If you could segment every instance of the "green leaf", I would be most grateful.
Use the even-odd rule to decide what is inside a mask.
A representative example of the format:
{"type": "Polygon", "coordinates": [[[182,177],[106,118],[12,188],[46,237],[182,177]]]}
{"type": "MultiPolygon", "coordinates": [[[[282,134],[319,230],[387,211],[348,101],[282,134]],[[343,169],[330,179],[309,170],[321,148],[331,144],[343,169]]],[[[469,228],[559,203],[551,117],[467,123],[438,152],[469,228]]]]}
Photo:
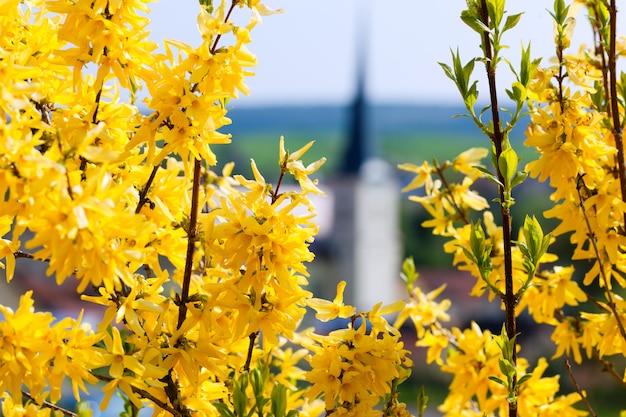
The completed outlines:
{"type": "Polygon", "coordinates": [[[469,96],[473,96],[475,99],[478,95],[477,92],[476,83],[470,84],[470,80],[474,67],[475,59],[470,60],[467,64],[463,65],[460,56],[458,48],[456,54],[451,48],[452,66],[440,62],[439,64],[444,71],[447,77],[454,81],[463,99],[466,100],[469,96]]]}
{"type": "Polygon", "coordinates": [[[470,247],[472,252],[476,259],[482,259],[482,255],[484,250],[484,244],[485,236],[480,221],[473,224],[472,225],[470,237],[470,247]]]}
{"type": "Polygon", "coordinates": [[[495,175],[487,169],[483,167],[479,166],[474,166],[474,168],[482,172],[484,178],[488,179],[498,185],[503,186],[504,186],[499,180],[496,175],[495,175]]]}
{"type": "Polygon", "coordinates": [[[526,242],[526,245],[528,249],[528,255],[533,264],[537,265],[541,257],[546,253],[550,243],[551,237],[551,233],[545,236],[539,222],[535,216],[526,216],[523,227],[523,231],[526,242]]]}
{"type": "Polygon", "coordinates": [[[501,173],[505,180],[507,185],[509,185],[510,189],[510,181],[515,174],[519,160],[517,155],[513,148],[509,147],[502,152],[498,160],[498,165],[501,173]]]}
{"type": "Polygon", "coordinates": [[[233,404],[236,416],[245,416],[248,401],[246,391],[248,384],[248,372],[243,372],[235,383],[234,385],[233,400],[233,404]]]}
{"type": "Polygon", "coordinates": [[[77,417],[91,417],[93,412],[90,407],[90,403],[87,401],[79,401],[77,405],[76,406],[75,412],[77,417]]]}
{"type": "Polygon", "coordinates": [[[461,14],[461,20],[474,31],[482,35],[485,32],[490,32],[490,28],[485,25],[481,20],[479,16],[477,16],[470,10],[464,10],[461,14]]]}
{"type": "Polygon", "coordinates": [[[516,103],[520,103],[525,101],[527,96],[526,87],[519,82],[520,81],[515,81],[512,85],[512,89],[510,90],[507,89],[506,92],[510,99],[516,103]]]}
{"type": "Polygon", "coordinates": [[[236,415],[228,408],[227,404],[218,402],[214,403],[213,404],[213,405],[218,411],[222,417],[236,417],[236,415]]]}
{"type": "Polygon", "coordinates": [[[516,172],[511,181],[511,188],[515,187],[523,182],[528,177],[528,173],[524,171],[519,171],[517,172],[516,172]]]}
{"type": "Polygon", "coordinates": [[[531,374],[527,374],[523,376],[518,380],[517,385],[519,386],[531,378],[532,376],[531,374]]]}
{"type": "Polygon", "coordinates": [[[443,68],[444,72],[448,78],[449,78],[453,81],[456,82],[456,77],[455,79],[454,73],[451,67],[448,65],[444,63],[440,62],[437,63],[443,68]]]}
{"type": "Polygon", "coordinates": [[[559,24],[563,24],[567,16],[568,11],[569,7],[566,7],[565,4],[564,0],[555,0],[553,8],[554,12],[550,12],[550,13],[558,25],[559,24]]]}
{"type": "Polygon", "coordinates": [[[281,384],[274,385],[271,395],[272,402],[271,407],[271,411],[275,417],[285,417],[286,409],[287,402],[286,387],[281,384]]]}
{"type": "Polygon", "coordinates": [[[478,259],[475,256],[470,250],[463,246],[462,245],[462,250],[463,250],[465,254],[473,263],[478,265],[479,263],[478,259]]]}
{"type": "Polygon", "coordinates": [[[425,395],[425,393],[424,386],[422,385],[417,397],[418,412],[419,417],[423,416],[424,413],[427,407],[427,404],[429,397],[425,395]]]}
{"type": "Polygon", "coordinates": [[[407,289],[411,291],[413,284],[420,274],[415,270],[415,266],[413,257],[409,257],[404,260],[402,266],[402,270],[400,274],[401,278],[404,282],[407,289]]]}
{"type": "Polygon", "coordinates": [[[509,15],[506,19],[504,26],[502,29],[502,32],[506,31],[516,26],[520,19],[523,13],[518,13],[520,14],[509,15]]]}
{"type": "Polygon", "coordinates": [[[213,4],[212,0],[199,0],[200,5],[206,9],[208,13],[212,13],[213,11],[213,4]]]}
{"type": "Polygon", "coordinates": [[[508,380],[512,380],[512,378],[515,373],[515,369],[511,361],[503,358],[499,358],[499,362],[498,360],[500,370],[507,378],[508,380]]]}
{"type": "Polygon", "coordinates": [[[506,387],[507,384],[501,379],[497,377],[493,376],[488,376],[488,379],[497,383],[501,385],[506,387]]]}
{"type": "Polygon", "coordinates": [[[530,53],[530,42],[526,48],[522,47],[522,53],[520,65],[520,72],[518,80],[521,84],[527,88],[533,78],[535,73],[541,62],[541,58],[531,60],[530,53]]]}
{"type": "Polygon", "coordinates": [[[266,381],[265,374],[261,368],[255,368],[251,373],[251,382],[253,389],[254,395],[258,396],[263,394],[266,381]]]}

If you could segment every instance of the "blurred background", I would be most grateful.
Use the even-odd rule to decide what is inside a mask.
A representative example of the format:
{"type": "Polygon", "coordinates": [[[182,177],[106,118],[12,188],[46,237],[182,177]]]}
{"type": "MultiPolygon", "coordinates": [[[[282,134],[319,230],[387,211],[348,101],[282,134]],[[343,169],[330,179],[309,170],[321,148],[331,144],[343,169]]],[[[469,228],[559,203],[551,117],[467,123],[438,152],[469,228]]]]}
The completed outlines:
{"type": "MultiPolygon", "coordinates": [[[[232,125],[221,130],[232,134],[233,144],[216,150],[220,164],[235,160],[236,171],[250,177],[249,160],[253,157],[267,180],[277,179],[278,139],[283,134],[287,148],[293,150],[314,139],[316,144],[304,157],[305,164],[327,156],[327,163],[315,176],[328,197],[315,200],[321,232],[311,248],[317,259],[310,265],[311,288],[317,296],[333,299],[337,282],[347,280],[346,301],[368,311],[377,301],[389,302],[406,296],[399,275],[402,259],[412,255],[420,273],[417,283],[426,291],[445,283],[449,286],[441,297],[453,299],[453,325],[468,326],[469,318],[498,333],[504,316],[498,303],[466,296],[476,280],[451,269],[451,257],[442,252],[443,239],[436,238],[419,226],[427,214],[415,203],[410,202],[399,190],[411,179],[396,168],[397,164],[450,159],[469,147],[490,145],[467,118],[453,116],[464,113],[455,85],[445,76],[438,62],[451,63],[450,50],[459,49],[464,62],[480,53],[478,36],[459,20],[464,0],[419,1],[413,0],[378,1],[370,0],[267,0],[267,7],[284,9],[284,13],[267,17],[252,33],[251,51],[259,58],[255,76],[248,80],[252,95],[230,102],[232,125]]],[[[547,10],[553,4],[544,0],[508,1],[508,13],[525,12],[517,28],[508,32],[506,57],[515,65],[519,60],[520,46],[530,43],[533,57],[542,57],[545,66],[553,59],[552,22],[547,10]]],[[[164,1],[151,3],[152,39],[161,44],[167,37],[198,45],[200,38],[195,26],[198,1],[164,1]]],[[[424,353],[415,348],[412,329],[406,328],[406,346],[414,351],[414,376],[403,393],[405,401],[412,403],[420,386],[426,384],[426,394],[431,397],[428,416],[438,415],[435,409],[445,395],[449,377],[424,364],[424,353]]],[[[18,277],[26,287],[40,287],[34,294],[40,308],[75,311],[79,307],[64,301],[61,306],[52,302],[64,294],[72,294],[73,288],[50,289],[50,284],[34,277],[42,276],[45,267],[35,270],[18,260],[18,277]]],[[[549,188],[530,179],[517,191],[514,218],[519,228],[526,212],[538,216],[548,207],[549,188]]],[[[553,353],[550,331],[521,316],[522,344],[532,341],[533,351],[524,348],[522,354],[531,360],[553,353]]],[[[510,138],[518,147],[522,165],[533,158],[534,151],[520,148],[526,123],[524,119],[510,138]]],[[[582,15],[572,45],[592,40],[582,15]]],[[[501,92],[515,79],[504,64],[497,78],[501,92]]],[[[477,64],[474,72],[484,99],[487,95],[482,65],[477,64]]],[[[15,307],[17,299],[2,287],[0,302],[15,307]]],[[[489,184],[477,183],[488,200],[495,196],[489,184]]],[[[572,391],[571,383],[563,378],[564,390],[572,391]]],[[[554,225],[541,221],[547,231],[554,225]]],[[[558,362],[552,372],[562,371],[558,362]]],[[[597,394],[611,397],[611,391],[597,394]]]]}

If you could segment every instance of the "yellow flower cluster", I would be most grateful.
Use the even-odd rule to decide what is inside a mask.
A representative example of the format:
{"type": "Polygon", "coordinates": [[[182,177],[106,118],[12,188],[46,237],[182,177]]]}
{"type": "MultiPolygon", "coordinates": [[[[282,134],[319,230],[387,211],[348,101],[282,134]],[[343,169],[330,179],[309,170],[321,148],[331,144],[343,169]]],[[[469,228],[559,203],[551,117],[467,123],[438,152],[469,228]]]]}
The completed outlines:
{"type": "MultiPolygon", "coordinates": [[[[583,46],[575,55],[564,54],[562,62],[539,72],[529,90],[531,122],[526,133],[526,145],[537,149],[540,157],[526,166],[531,175],[549,183],[555,189],[550,197],[555,205],[544,215],[560,220],[554,235],[569,234],[569,240],[575,247],[571,260],[590,260],[591,266],[585,273],[582,285],[603,287],[604,300],[591,299],[601,312],[584,312],[591,307],[583,306],[575,317],[562,317],[561,309],[565,304],[574,306],[589,299],[576,281],[573,267],[560,267],[541,273],[522,301],[537,321],[550,323],[555,326],[552,338],[558,346],[555,356],[572,353],[577,363],[582,362],[581,348],[589,358],[626,353],[626,303],[615,289],[626,287],[626,266],[624,226],[626,217],[626,204],[622,195],[624,186],[620,171],[618,154],[621,144],[616,143],[615,135],[621,135],[621,126],[614,128],[614,117],[607,101],[608,83],[598,64],[600,48],[593,52],[583,46]],[[559,72],[567,75],[567,79],[558,79],[559,72]]],[[[623,54],[623,41],[617,44],[617,55],[623,54]]],[[[618,120],[624,116],[620,105],[618,120]]]]}
{"type": "Polygon", "coordinates": [[[487,155],[488,151],[483,148],[473,148],[464,152],[452,161],[447,161],[440,165],[436,163],[432,166],[425,162],[420,166],[412,164],[399,164],[400,169],[416,174],[414,178],[402,191],[406,192],[425,187],[425,196],[419,196],[412,195],[408,198],[422,205],[432,218],[424,222],[422,226],[433,228],[433,234],[448,236],[455,234],[454,222],[463,221],[467,223],[470,210],[480,211],[488,208],[488,202],[471,188],[476,179],[480,177],[480,172],[474,166],[479,166],[479,161],[487,155]],[[443,173],[447,168],[451,168],[466,175],[460,183],[449,183],[443,178],[443,173]],[[439,177],[433,180],[433,174],[439,177]]]}
{"type": "Polygon", "coordinates": [[[35,313],[30,292],[23,296],[16,312],[0,306],[0,387],[4,415],[46,413],[62,396],[62,380],[70,379],[75,399],[89,386],[104,381],[102,409],[106,409],[113,394],[120,391],[136,409],[151,404],[155,415],[215,416],[241,409],[240,394],[253,388],[242,383],[236,394],[234,381],[244,381],[249,372],[272,365],[282,370],[267,377],[254,395],[271,397],[274,403],[244,399],[257,408],[299,410],[303,416],[320,414],[318,402],[305,400],[295,384],[304,377],[297,363],[307,351],[285,347],[285,341],[299,339],[295,331],[305,312],[307,264],[314,258],[308,248],[318,230],[309,194],[324,194],[309,176],[323,165],[325,158],[305,166],[301,159],[313,142],[289,154],[281,137],[278,150],[280,178],[276,186],[266,182],[252,160],[253,180],[232,174],[233,164],[226,164],[221,175],[211,169],[217,162],[210,146],[230,142],[228,134],[218,131],[228,124],[226,103],[249,91],[244,81],[257,61],[245,46],[251,42],[250,32],[271,9],[257,1],[201,2],[197,20],[201,43],[196,47],[171,39],[160,48],[148,38],[148,1],[138,0],[19,0],[0,3],[0,193],[0,251],[9,282],[14,276],[16,256],[46,263],[57,284],[74,277],[79,280],[78,293],[94,288],[96,295],[82,295],[83,300],[106,307],[95,331],[71,319],[55,320],[50,313],[35,313]],[[279,183],[289,174],[302,186],[299,190],[282,191],[279,183]],[[231,15],[248,8],[249,22],[237,25],[231,15]],[[134,101],[142,99],[148,114],[142,114],[134,101]]]}
{"type": "MultiPolygon", "coordinates": [[[[469,329],[461,330],[454,327],[451,331],[451,340],[447,356],[441,370],[453,374],[449,394],[439,409],[447,416],[506,416],[508,411],[507,389],[489,377],[501,375],[500,364],[501,354],[492,334],[488,331],[482,331],[475,322],[469,329]]],[[[543,376],[548,363],[541,357],[536,367],[530,372],[529,377],[521,386],[518,401],[518,416],[583,416],[587,414],[571,406],[580,401],[579,394],[557,395],[560,389],[558,376],[548,377],[543,376]]],[[[518,358],[517,370],[519,377],[527,375],[529,364],[524,358],[518,358]]]]}
{"type": "MultiPolygon", "coordinates": [[[[446,328],[442,323],[450,319],[447,312],[451,304],[449,299],[437,300],[445,285],[425,295],[419,287],[415,286],[412,290],[409,303],[399,314],[394,326],[401,326],[407,319],[411,319],[416,328],[418,338],[417,345],[427,349],[427,363],[435,362],[441,370],[453,376],[448,395],[439,409],[446,417],[477,416],[475,417],[506,415],[508,404],[506,388],[491,378],[501,374],[501,355],[499,346],[491,332],[481,330],[477,323],[472,322],[470,328],[463,330],[456,327],[446,328]]],[[[578,416],[587,415],[571,406],[580,400],[577,394],[562,396],[557,395],[560,388],[557,377],[543,377],[547,364],[546,360],[541,358],[536,368],[529,373],[527,382],[523,382],[517,402],[520,416],[557,416],[559,412],[569,416],[578,416]]],[[[529,363],[521,357],[517,364],[517,372],[520,377],[528,374],[529,363]]]]}
{"type": "Polygon", "coordinates": [[[69,377],[74,396],[80,398],[79,390],[86,392],[85,383],[93,384],[98,381],[90,371],[110,364],[112,358],[105,355],[104,350],[94,346],[103,336],[93,332],[88,324],[81,323],[81,316],[77,320],[66,318],[57,321],[49,312],[34,312],[32,290],[21,296],[19,308],[15,311],[0,305],[0,311],[5,318],[0,323],[0,391],[4,393],[3,415],[11,415],[12,403],[21,404],[22,390],[25,387],[38,404],[48,397],[53,403],[61,399],[63,382],[69,377]]]}
{"type": "MultiPolygon", "coordinates": [[[[489,152],[483,148],[473,148],[463,152],[451,161],[446,161],[440,165],[436,163],[432,166],[425,161],[420,167],[412,164],[401,164],[399,168],[416,174],[414,178],[402,191],[407,192],[424,187],[424,195],[410,195],[409,199],[421,204],[431,218],[423,222],[422,226],[433,228],[433,234],[449,237],[449,241],[444,244],[444,251],[453,255],[453,264],[460,270],[469,271],[477,280],[470,295],[481,296],[488,288],[490,299],[505,292],[503,241],[502,227],[496,224],[486,199],[470,188],[482,175],[478,167],[484,167],[479,163],[489,152]],[[483,227],[485,244],[490,248],[490,271],[486,278],[482,276],[478,266],[468,255],[473,227],[471,222],[476,219],[476,211],[482,212],[481,230],[483,227]],[[456,183],[446,177],[458,178],[462,178],[456,183]],[[491,285],[485,285],[485,278],[491,285]],[[453,170],[452,175],[446,170],[453,170]]],[[[523,255],[518,247],[513,247],[513,261],[514,289],[516,293],[522,288],[527,280],[527,272],[523,264],[523,255]]],[[[551,262],[557,260],[554,255],[544,253],[540,262],[551,262]]],[[[524,234],[519,231],[519,242],[525,242],[524,234]]]]}
{"type": "MultiPolygon", "coordinates": [[[[525,90],[506,90],[519,109],[527,103],[531,112],[524,145],[538,149],[538,159],[527,164],[524,172],[516,172],[517,158],[508,141],[507,134],[518,119],[516,113],[500,126],[482,124],[480,117],[473,119],[494,144],[492,159],[496,174],[485,169],[478,163],[488,151],[472,149],[443,164],[400,165],[416,176],[403,191],[424,188],[423,195],[408,197],[422,205],[432,218],[422,224],[433,229],[433,233],[450,238],[443,247],[459,270],[469,271],[477,280],[471,295],[480,296],[487,290],[490,297],[499,296],[506,311],[506,326],[501,336],[494,336],[473,324],[469,330],[446,329],[440,323],[448,318],[446,312],[449,302],[434,300],[444,288],[426,294],[411,286],[417,275],[406,281],[411,294],[410,305],[400,315],[397,325],[410,317],[415,324],[419,339],[417,344],[428,348],[427,359],[454,375],[446,400],[440,409],[448,416],[493,416],[514,412],[521,416],[588,415],[572,406],[582,399],[590,411],[584,391],[560,397],[558,377],[543,377],[548,362],[541,357],[532,372],[527,361],[517,357],[518,344],[515,340],[515,315],[527,308],[535,322],[554,326],[552,336],[555,346],[554,358],[571,354],[576,362],[581,363],[584,355],[600,360],[606,369],[614,369],[610,357],[622,357],[626,351],[626,304],[620,291],[626,285],[625,270],[626,179],[622,137],[624,77],[615,79],[614,58],[623,56],[624,40],[616,42],[615,57],[609,57],[609,31],[611,6],[601,2],[575,2],[570,7],[558,0],[553,3],[558,64],[548,68],[538,68],[539,61],[530,61],[528,50],[523,52],[521,71],[515,74],[525,90]],[[544,214],[561,221],[552,234],[544,235],[536,218],[528,217],[516,237],[510,231],[512,198],[511,189],[523,181],[527,172],[555,188],[551,196],[554,206],[544,214]],[[555,262],[558,257],[546,251],[554,236],[568,234],[575,247],[570,260],[590,260],[590,267],[579,280],[572,266],[553,266],[550,270],[541,265],[555,262]],[[592,50],[582,47],[576,55],[565,55],[564,50],[570,46],[577,10],[585,3],[598,44],[592,50]],[[497,225],[490,210],[478,215],[488,205],[469,189],[479,176],[497,184],[502,218],[507,228],[497,225]],[[594,292],[600,292],[605,299],[595,298],[594,292]],[[451,175],[444,171],[449,168],[456,172],[451,175]]],[[[471,2],[461,18],[474,30],[482,34],[486,25],[498,25],[498,9],[504,1],[471,2]]],[[[454,68],[442,64],[448,76],[455,81],[473,118],[473,90],[468,88],[473,61],[463,67],[457,55],[453,54],[454,68]]],[[[626,379],[618,370],[610,373],[622,385],[626,379]]],[[[513,27],[520,15],[508,17],[504,26],[513,27]]],[[[495,51],[501,47],[495,34],[490,40],[495,51]]],[[[487,62],[488,76],[494,76],[493,69],[487,62]]]]}
{"type": "Polygon", "coordinates": [[[347,328],[331,331],[328,335],[310,334],[311,342],[305,345],[313,353],[306,358],[312,369],[306,375],[306,380],[312,384],[306,393],[307,398],[314,399],[319,395],[323,396],[327,416],[406,416],[411,415],[397,402],[395,397],[387,398],[392,392],[393,381],[404,381],[410,374],[411,360],[400,339],[401,333],[381,316],[403,309],[402,302],[383,307],[380,302],[370,311],[356,314],[354,307],[343,305],[343,292],[346,282],[341,282],[338,286],[337,296],[332,303],[326,300],[312,299],[308,301],[308,305],[316,310],[318,318],[325,321],[339,317],[350,318],[350,323],[347,328]],[[376,408],[382,400],[388,400],[382,410],[376,408]]]}

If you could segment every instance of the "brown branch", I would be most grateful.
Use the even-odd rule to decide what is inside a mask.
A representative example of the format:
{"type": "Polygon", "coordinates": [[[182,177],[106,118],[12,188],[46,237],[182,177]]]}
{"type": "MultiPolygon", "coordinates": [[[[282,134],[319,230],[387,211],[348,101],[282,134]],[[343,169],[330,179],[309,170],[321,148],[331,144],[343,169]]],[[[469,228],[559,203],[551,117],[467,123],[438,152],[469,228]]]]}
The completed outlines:
{"type": "MultiPolygon", "coordinates": [[[[189,290],[193,266],[193,257],[195,246],[195,242],[197,238],[197,218],[198,212],[200,184],[202,160],[197,158],[194,162],[193,184],[192,193],[192,202],[189,225],[187,233],[188,241],[182,291],[181,289],[178,321],[177,328],[180,328],[185,319],[187,311],[186,303],[189,297],[189,290]]],[[[231,14],[237,4],[237,0],[233,0],[224,20],[226,23],[230,18],[231,14]]],[[[218,34],[210,50],[213,55],[216,52],[218,44],[222,34],[218,34]]]]}
{"type": "Polygon", "coordinates": [[[600,358],[600,357],[597,351],[594,351],[594,357],[599,361],[602,366],[602,371],[607,373],[624,388],[626,388],[626,382],[620,374],[615,371],[614,367],[614,363],[600,358]]]}
{"type": "Polygon", "coordinates": [[[593,410],[590,404],[578,383],[574,375],[569,361],[567,356],[564,356],[564,363],[568,373],[575,387],[576,391],[581,398],[585,406],[591,415],[593,417],[597,417],[593,410]]]}
{"type": "Polygon", "coordinates": [[[256,338],[258,337],[259,333],[258,331],[254,331],[256,332],[252,332],[249,336],[249,345],[247,353],[246,361],[243,368],[244,371],[247,372],[250,370],[251,361],[256,338]]]}
{"type": "MultiPolygon", "coordinates": [[[[34,255],[19,250],[13,253],[13,254],[15,258],[22,258],[31,259],[35,259],[34,255]]],[[[49,262],[49,259],[43,260],[49,262]]]]}
{"type": "Polygon", "coordinates": [[[140,213],[141,210],[148,200],[147,198],[147,194],[155,178],[157,172],[160,166],[161,165],[155,165],[152,170],[150,175],[146,183],[142,189],[139,195],[139,199],[138,204],[135,210],[136,214],[140,213]]]}
{"type": "MultiPolygon", "coordinates": [[[[510,210],[505,201],[505,190],[503,185],[499,185],[500,209],[502,221],[504,261],[505,287],[505,294],[502,298],[505,308],[507,337],[512,340],[517,333],[515,312],[517,301],[513,285],[512,250],[511,217],[510,210]]],[[[495,150],[495,160],[498,161],[503,151],[504,137],[501,127],[499,112],[496,82],[496,64],[493,60],[493,47],[489,31],[483,31],[483,48],[485,56],[485,66],[488,80],[490,97],[490,104],[492,116],[493,131],[491,137],[495,150]]],[[[482,22],[486,27],[490,27],[490,23],[487,0],[481,0],[481,16],[482,22]]],[[[509,417],[517,417],[517,405],[516,401],[509,401],[509,417]]],[[[507,184],[498,164],[496,164],[497,177],[501,184],[507,184]]],[[[517,375],[514,374],[512,383],[515,388],[515,396],[518,397],[517,375]]],[[[516,366],[517,354],[515,347],[512,351],[512,364],[516,366]]]]}
{"type": "Polygon", "coordinates": [[[452,192],[452,189],[444,175],[442,167],[435,163],[435,169],[436,173],[442,181],[442,183],[447,191],[448,191],[447,195],[451,204],[453,206],[463,222],[466,224],[470,224],[470,222],[466,215],[463,211],[461,207],[456,200],[452,192]]]}
{"type": "MultiPolygon", "coordinates": [[[[230,18],[230,16],[234,9],[237,3],[238,3],[237,0],[233,0],[224,20],[225,24],[230,18]]],[[[220,40],[222,35],[219,33],[216,37],[214,42],[210,49],[211,54],[215,54],[216,50],[217,50],[217,46],[220,40]]]]}
{"type": "Polygon", "coordinates": [[[281,172],[279,178],[277,182],[276,188],[275,190],[271,192],[271,203],[274,204],[280,196],[279,190],[281,186],[286,170],[286,162],[281,168],[281,172]]]}
{"type": "MultiPolygon", "coordinates": [[[[193,257],[195,246],[195,242],[197,238],[197,218],[198,212],[200,184],[202,160],[197,158],[194,162],[193,184],[192,193],[192,203],[189,224],[187,232],[188,240],[185,267],[183,278],[183,284],[180,296],[179,314],[177,328],[180,328],[185,319],[187,311],[187,303],[189,296],[189,290],[193,266],[193,257]]],[[[237,0],[233,0],[229,9],[224,19],[225,24],[229,19],[234,9],[237,4],[237,0]]],[[[222,34],[218,34],[210,50],[213,55],[216,52],[218,44],[222,34]]]]}
{"type": "MultiPolygon", "coordinates": [[[[608,64],[609,68],[610,103],[611,115],[613,127],[612,131],[617,149],[617,161],[618,165],[617,169],[619,176],[622,200],[626,202],[626,167],[622,134],[623,132],[620,119],[618,95],[617,90],[617,65],[616,61],[617,55],[616,48],[617,34],[616,36],[617,26],[617,15],[616,0],[610,0],[609,6],[610,22],[610,32],[608,64]]],[[[626,213],[624,213],[624,224],[626,227],[626,213]]],[[[626,334],[622,334],[626,339],[626,334]]]]}
{"type": "MultiPolygon", "coordinates": [[[[147,399],[151,401],[156,405],[160,407],[164,410],[168,412],[177,417],[182,417],[185,415],[177,410],[173,408],[169,405],[148,392],[142,389],[132,385],[130,385],[133,392],[139,395],[143,398],[147,399]]],[[[113,381],[113,378],[91,372],[90,372],[93,376],[100,380],[105,382],[109,382],[113,381]]]]}
{"type": "Polygon", "coordinates": [[[199,200],[200,183],[202,159],[194,159],[194,165],[191,206],[190,216],[187,233],[187,247],[185,267],[184,271],[182,288],[180,296],[179,312],[178,319],[177,328],[181,327],[186,317],[187,309],[193,265],[193,257],[195,249],[195,243],[198,235],[197,224],[199,200]]]}
{"type": "Polygon", "coordinates": [[[60,412],[65,415],[71,417],[76,417],[78,415],[68,410],[56,405],[44,400],[40,404],[33,395],[23,390],[21,391],[22,395],[28,398],[32,401],[39,406],[51,409],[52,410],[60,412]]]}

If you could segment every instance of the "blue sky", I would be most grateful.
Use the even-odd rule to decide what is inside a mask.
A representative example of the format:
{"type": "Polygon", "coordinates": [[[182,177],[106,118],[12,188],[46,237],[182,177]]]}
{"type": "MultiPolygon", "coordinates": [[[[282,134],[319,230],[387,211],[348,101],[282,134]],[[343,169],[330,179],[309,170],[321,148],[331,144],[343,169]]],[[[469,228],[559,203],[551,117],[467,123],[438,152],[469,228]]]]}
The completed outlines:
{"type": "MultiPolygon", "coordinates": [[[[367,47],[367,89],[370,99],[376,102],[411,103],[459,103],[455,86],[446,78],[437,62],[450,62],[450,48],[459,48],[465,60],[478,52],[479,38],[458,19],[466,0],[268,0],[264,3],[273,8],[283,8],[285,13],[268,17],[252,32],[253,42],[249,47],[258,57],[259,65],[256,69],[256,76],[250,79],[251,96],[240,99],[240,105],[309,104],[335,104],[348,102],[353,96],[357,38],[357,21],[363,25],[367,47]]],[[[552,21],[546,10],[554,2],[543,0],[508,0],[507,9],[510,13],[526,12],[517,28],[509,32],[504,41],[511,46],[508,56],[515,64],[518,60],[520,44],[532,41],[533,56],[545,56],[544,61],[554,55],[551,40],[553,28],[552,21]]],[[[160,43],[165,38],[174,38],[197,44],[199,37],[195,26],[198,4],[196,0],[152,2],[151,27],[153,39],[160,43]]],[[[590,42],[589,31],[581,13],[573,45],[582,40],[590,42]]],[[[507,67],[503,66],[499,80],[501,88],[511,81],[507,67]]],[[[476,71],[480,84],[484,84],[482,67],[477,65],[476,71]]]]}

